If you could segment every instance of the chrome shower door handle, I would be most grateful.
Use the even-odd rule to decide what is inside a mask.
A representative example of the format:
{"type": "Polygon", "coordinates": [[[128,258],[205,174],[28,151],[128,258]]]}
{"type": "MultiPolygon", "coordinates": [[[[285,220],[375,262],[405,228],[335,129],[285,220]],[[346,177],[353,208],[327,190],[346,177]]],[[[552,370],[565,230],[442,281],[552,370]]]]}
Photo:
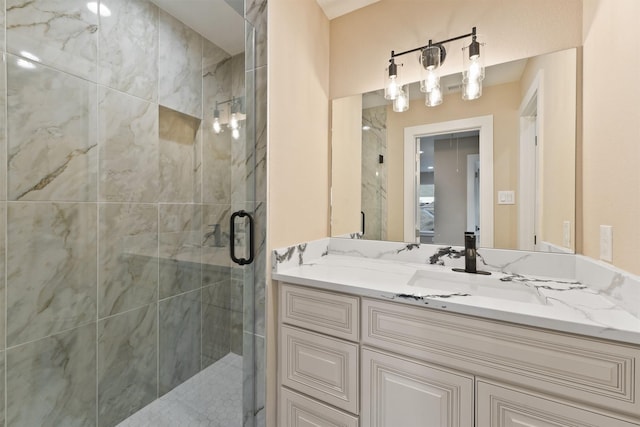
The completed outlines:
{"type": "Polygon", "coordinates": [[[254,259],[254,221],[252,215],[243,210],[232,213],[230,220],[230,257],[236,264],[243,265],[247,265],[252,263],[254,259]],[[249,233],[248,237],[249,243],[249,258],[237,258],[235,254],[235,222],[236,218],[244,218],[247,217],[249,221],[249,233]]]}

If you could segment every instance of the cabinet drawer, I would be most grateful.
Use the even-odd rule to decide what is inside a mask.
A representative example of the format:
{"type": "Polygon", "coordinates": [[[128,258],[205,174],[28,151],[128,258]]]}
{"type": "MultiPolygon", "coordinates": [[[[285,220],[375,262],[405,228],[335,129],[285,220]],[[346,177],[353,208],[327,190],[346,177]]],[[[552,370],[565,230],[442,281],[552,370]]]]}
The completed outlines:
{"type": "Polygon", "coordinates": [[[294,392],[285,388],[281,387],[279,398],[278,427],[358,427],[358,418],[307,397],[294,392]]]}
{"type": "Polygon", "coordinates": [[[625,413],[637,417],[640,412],[640,403],[635,389],[640,382],[640,370],[637,366],[640,355],[640,347],[621,344],[615,344],[600,340],[486,320],[394,303],[363,299],[363,343],[474,374],[497,379],[510,383],[625,413]]]}
{"type": "Polygon", "coordinates": [[[355,414],[358,414],[358,386],[359,382],[358,345],[341,340],[331,338],[318,334],[282,325],[280,340],[280,364],[279,368],[281,384],[335,406],[355,414]]]}
{"type": "Polygon", "coordinates": [[[359,341],[359,299],[355,297],[332,293],[301,287],[282,284],[280,294],[280,304],[281,322],[297,326],[352,341],[359,341]]]}
{"type": "Polygon", "coordinates": [[[477,427],[510,427],[514,426],[543,427],[636,427],[638,425],[579,408],[543,395],[536,394],[511,387],[503,386],[479,380],[477,384],[477,427]]]}
{"type": "Polygon", "coordinates": [[[371,349],[362,349],[362,356],[362,425],[369,427],[471,427],[474,422],[474,376],[455,373],[443,368],[438,368],[422,363],[371,349]]]}

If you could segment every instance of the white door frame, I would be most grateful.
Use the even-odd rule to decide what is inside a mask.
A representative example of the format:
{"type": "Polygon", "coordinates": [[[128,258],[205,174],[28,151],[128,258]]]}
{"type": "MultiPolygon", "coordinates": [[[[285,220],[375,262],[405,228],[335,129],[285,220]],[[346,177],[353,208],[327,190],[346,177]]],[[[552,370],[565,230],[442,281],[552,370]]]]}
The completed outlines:
{"type": "Polygon", "coordinates": [[[467,191],[466,204],[467,208],[466,223],[466,231],[472,231],[478,235],[480,234],[475,229],[476,223],[476,197],[475,180],[476,166],[477,164],[479,169],[479,154],[469,154],[467,157],[467,191]]]}
{"type": "Polygon", "coordinates": [[[465,131],[475,130],[479,131],[480,175],[480,246],[493,248],[494,236],[494,219],[493,215],[494,207],[493,172],[493,114],[465,119],[408,127],[404,129],[404,240],[408,242],[419,242],[419,234],[416,230],[418,182],[419,171],[416,167],[416,156],[418,155],[417,138],[432,135],[446,134],[465,131]]]}
{"type": "Polygon", "coordinates": [[[540,241],[541,223],[541,200],[542,184],[541,163],[544,137],[543,130],[543,123],[544,117],[543,110],[544,100],[543,83],[544,73],[541,69],[537,74],[522,100],[519,110],[519,141],[519,180],[518,215],[518,249],[525,250],[535,250],[540,241]],[[532,140],[532,131],[536,131],[533,138],[537,138],[537,144],[532,140]],[[538,234],[538,242],[533,238],[538,234]],[[535,129],[530,129],[531,125],[535,125],[535,129]]]}

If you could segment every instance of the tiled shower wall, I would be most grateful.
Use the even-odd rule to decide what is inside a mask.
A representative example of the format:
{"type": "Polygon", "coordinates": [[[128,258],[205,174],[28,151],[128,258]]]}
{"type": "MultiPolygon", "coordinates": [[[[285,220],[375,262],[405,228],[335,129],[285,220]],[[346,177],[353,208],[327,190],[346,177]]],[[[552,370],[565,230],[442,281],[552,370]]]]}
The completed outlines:
{"type": "Polygon", "coordinates": [[[387,234],[387,197],[386,193],[387,185],[387,141],[386,132],[387,106],[379,106],[363,109],[362,114],[363,125],[369,126],[369,130],[363,130],[362,137],[361,202],[361,207],[365,215],[365,232],[363,238],[370,240],[386,240],[387,234]],[[380,163],[380,156],[382,156],[382,163],[380,163]]]}
{"type": "Polygon", "coordinates": [[[256,177],[248,167],[244,125],[239,142],[231,139],[229,131],[216,136],[211,130],[213,103],[244,95],[245,53],[232,57],[148,1],[108,0],[111,16],[99,16],[89,11],[84,0],[0,0],[1,42],[4,58],[0,72],[0,278],[0,390],[0,424],[11,426],[112,426],[229,352],[243,353],[243,330],[254,330],[243,322],[243,269],[232,269],[228,256],[229,218],[232,211],[252,205],[256,177]],[[217,223],[222,233],[210,233],[217,223]]]}

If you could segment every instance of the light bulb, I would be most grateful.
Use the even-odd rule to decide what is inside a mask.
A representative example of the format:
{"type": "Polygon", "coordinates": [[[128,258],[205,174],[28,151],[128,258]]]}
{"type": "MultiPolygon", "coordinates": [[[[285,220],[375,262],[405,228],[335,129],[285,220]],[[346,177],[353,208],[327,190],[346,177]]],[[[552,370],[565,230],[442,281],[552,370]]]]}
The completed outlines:
{"type": "Polygon", "coordinates": [[[428,69],[424,85],[425,86],[425,90],[426,92],[430,92],[439,85],[439,78],[436,72],[432,69],[428,69]]]}
{"type": "Polygon", "coordinates": [[[398,97],[399,91],[399,87],[397,79],[397,76],[389,76],[389,81],[387,85],[386,98],[390,100],[394,100],[398,97]]]}
{"type": "Polygon", "coordinates": [[[442,95],[442,93],[439,86],[437,86],[427,93],[425,105],[429,107],[433,107],[441,104],[443,100],[442,95]]]}
{"type": "Polygon", "coordinates": [[[479,56],[475,56],[474,58],[470,59],[469,70],[468,75],[469,81],[474,80],[476,81],[481,79],[482,67],[479,60],[479,56]]]}
{"type": "Polygon", "coordinates": [[[229,127],[233,130],[234,130],[238,129],[239,125],[236,113],[232,113],[231,117],[229,121],[229,127]]]}
{"type": "Polygon", "coordinates": [[[468,81],[464,84],[463,99],[468,100],[473,100],[479,98],[481,95],[481,81],[477,79],[473,79],[468,81]]]}
{"type": "Polygon", "coordinates": [[[217,118],[214,118],[213,126],[213,131],[217,134],[219,134],[221,131],[222,130],[221,125],[219,121],[219,118],[215,117],[217,118]]]}
{"type": "Polygon", "coordinates": [[[405,90],[400,89],[399,94],[393,102],[393,112],[403,112],[409,110],[408,87],[405,87],[405,90]]]}
{"type": "Polygon", "coordinates": [[[238,128],[234,128],[233,130],[232,128],[232,132],[231,134],[233,139],[238,140],[240,136],[240,133],[238,128]]]}

